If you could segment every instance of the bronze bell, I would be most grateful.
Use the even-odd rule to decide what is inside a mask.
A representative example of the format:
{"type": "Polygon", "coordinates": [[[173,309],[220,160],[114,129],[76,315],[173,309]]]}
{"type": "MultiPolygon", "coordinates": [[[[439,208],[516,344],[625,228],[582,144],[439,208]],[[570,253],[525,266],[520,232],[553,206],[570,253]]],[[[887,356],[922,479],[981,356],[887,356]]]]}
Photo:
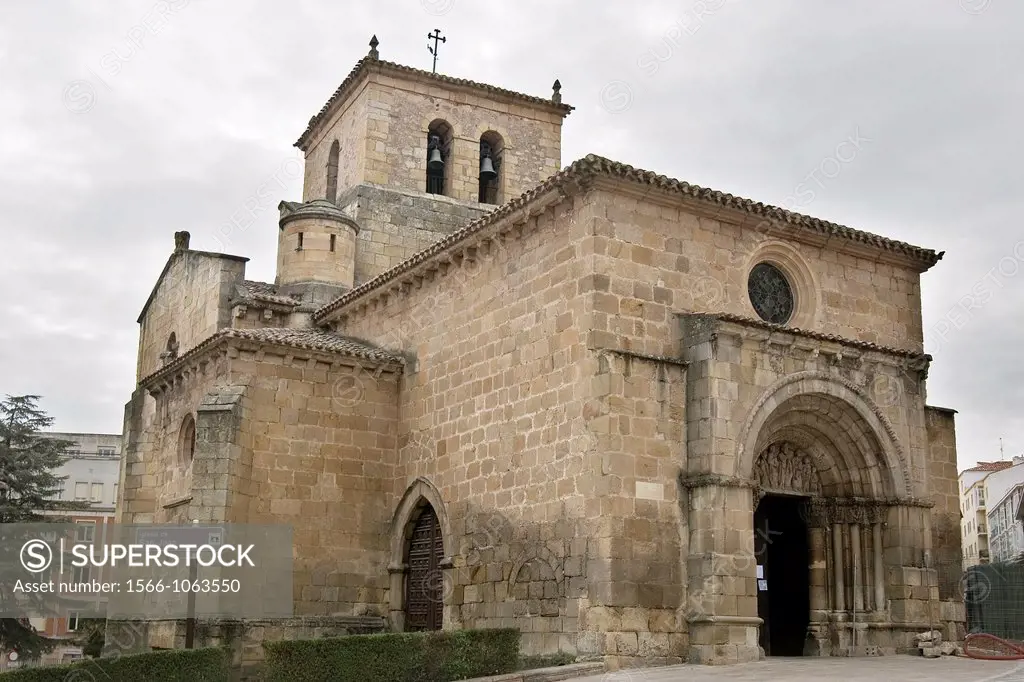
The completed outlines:
{"type": "Polygon", "coordinates": [[[488,154],[481,159],[480,178],[485,181],[490,181],[497,177],[497,173],[494,167],[492,160],[488,154]]]}
{"type": "Polygon", "coordinates": [[[441,156],[439,149],[435,148],[431,150],[428,161],[428,167],[433,170],[443,168],[444,162],[441,156]]]}
{"type": "Polygon", "coordinates": [[[430,140],[428,159],[428,168],[432,170],[438,170],[444,167],[444,162],[439,148],[440,146],[440,139],[436,136],[432,136],[430,140]]]}

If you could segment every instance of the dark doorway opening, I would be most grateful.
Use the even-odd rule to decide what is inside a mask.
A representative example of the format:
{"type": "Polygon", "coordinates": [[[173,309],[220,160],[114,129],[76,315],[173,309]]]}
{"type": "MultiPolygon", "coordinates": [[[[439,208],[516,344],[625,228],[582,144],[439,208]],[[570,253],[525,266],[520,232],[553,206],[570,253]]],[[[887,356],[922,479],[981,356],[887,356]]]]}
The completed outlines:
{"type": "Polygon", "coordinates": [[[802,509],[805,498],[792,496],[766,495],[755,510],[755,552],[757,559],[757,577],[758,615],[765,621],[760,630],[760,644],[768,656],[802,656],[810,618],[809,551],[809,538],[807,525],[802,509]]]}

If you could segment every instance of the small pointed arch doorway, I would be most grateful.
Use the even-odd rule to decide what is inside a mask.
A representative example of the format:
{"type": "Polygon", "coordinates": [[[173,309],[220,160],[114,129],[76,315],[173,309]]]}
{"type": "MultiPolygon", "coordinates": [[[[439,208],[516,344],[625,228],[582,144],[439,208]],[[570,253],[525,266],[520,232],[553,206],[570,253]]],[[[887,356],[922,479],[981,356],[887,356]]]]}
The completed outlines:
{"type": "Polygon", "coordinates": [[[445,608],[450,605],[452,577],[451,531],[444,504],[438,490],[427,479],[419,478],[409,487],[398,506],[392,522],[391,541],[391,586],[390,611],[393,628],[399,631],[417,631],[440,630],[445,626],[445,608]]]}
{"type": "Polygon", "coordinates": [[[443,623],[444,581],[442,565],[444,558],[442,533],[437,515],[429,503],[424,503],[419,509],[418,518],[412,523],[406,545],[404,564],[408,565],[404,610],[406,631],[441,630],[443,623]]]}

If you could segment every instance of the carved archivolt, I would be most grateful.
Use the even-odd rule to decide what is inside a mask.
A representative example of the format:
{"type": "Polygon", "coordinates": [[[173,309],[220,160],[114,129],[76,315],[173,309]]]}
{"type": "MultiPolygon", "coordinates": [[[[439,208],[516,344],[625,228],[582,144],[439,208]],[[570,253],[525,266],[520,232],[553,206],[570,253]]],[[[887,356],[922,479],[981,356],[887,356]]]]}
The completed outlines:
{"type": "Polygon", "coordinates": [[[859,413],[879,441],[882,449],[878,463],[889,468],[894,477],[895,495],[912,496],[912,485],[907,458],[892,424],[878,406],[859,388],[851,381],[840,376],[820,371],[803,371],[782,378],[762,393],[750,410],[741,428],[736,451],[737,475],[744,475],[745,465],[750,467],[753,451],[751,445],[755,442],[761,427],[771,414],[770,401],[778,404],[793,396],[820,392],[833,395],[846,401],[859,413]],[[843,388],[850,392],[845,397],[841,393],[843,388]],[[830,387],[841,392],[836,393],[830,387]]]}
{"type": "Polygon", "coordinates": [[[789,443],[784,442],[771,444],[761,453],[754,467],[754,479],[760,488],[817,495],[821,495],[821,483],[814,462],[808,454],[789,443]]]}

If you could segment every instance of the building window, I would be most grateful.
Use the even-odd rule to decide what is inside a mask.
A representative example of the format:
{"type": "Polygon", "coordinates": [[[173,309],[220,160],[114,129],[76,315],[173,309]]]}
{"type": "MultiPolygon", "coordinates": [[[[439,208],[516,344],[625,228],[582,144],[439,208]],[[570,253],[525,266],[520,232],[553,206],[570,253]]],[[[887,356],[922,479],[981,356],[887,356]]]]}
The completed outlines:
{"type": "Polygon", "coordinates": [[[89,486],[88,482],[75,482],[75,488],[74,499],[77,501],[87,501],[89,494],[89,486]]]}
{"type": "Polygon", "coordinates": [[[74,632],[78,630],[80,622],[80,616],[79,612],[72,611],[68,613],[66,628],[67,632],[74,632]]]}
{"type": "Polygon", "coordinates": [[[76,536],[76,542],[86,543],[90,543],[94,542],[96,525],[94,521],[77,521],[76,536]]]}
{"type": "Polygon", "coordinates": [[[185,416],[185,418],[182,425],[179,438],[179,463],[185,467],[189,466],[193,460],[195,452],[196,440],[196,432],[195,421],[191,414],[185,416]]]}
{"type": "Polygon", "coordinates": [[[450,173],[446,170],[450,162],[453,133],[451,126],[445,121],[437,119],[428,126],[426,158],[426,193],[438,195],[449,195],[449,179],[450,173]]]}
{"type": "Polygon", "coordinates": [[[76,566],[72,568],[72,575],[71,582],[80,584],[90,582],[91,578],[90,566],[87,564],[82,566],[76,566]]]}
{"type": "Polygon", "coordinates": [[[331,252],[335,252],[336,248],[336,235],[331,233],[330,238],[330,250],[331,252]]]}
{"type": "Polygon", "coordinates": [[[103,501],[103,483],[92,483],[91,488],[91,493],[90,502],[99,502],[103,501]]]}
{"type": "Polygon", "coordinates": [[[116,449],[112,447],[101,446],[97,448],[97,453],[102,456],[112,456],[116,455],[116,449]]]}
{"type": "Polygon", "coordinates": [[[337,198],[337,189],[338,169],[340,150],[339,142],[336,139],[331,146],[328,158],[327,167],[326,199],[332,203],[335,203],[337,198]]]}
{"type": "Polygon", "coordinates": [[[499,204],[503,202],[503,198],[501,190],[502,184],[502,160],[504,148],[503,138],[496,132],[488,131],[481,137],[480,146],[479,189],[478,202],[489,204],[499,204]]]}
{"type": "Polygon", "coordinates": [[[113,501],[115,505],[117,504],[118,500],[118,483],[114,483],[113,486],[113,501]]]}
{"type": "Polygon", "coordinates": [[[766,262],[762,262],[753,267],[748,277],[748,293],[751,304],[758,315],[765,321],[773,324],[784,325],[791,319],[795,306],[795,297],[789,281],[784,273],[774,265],[766,262]]]}
{"type": "Polygon", "coordinates": [[[304,236],[302,232],[297,233],[297,244],[296,251],[300,251],[303,250],[303,238],[304,236]]]}

